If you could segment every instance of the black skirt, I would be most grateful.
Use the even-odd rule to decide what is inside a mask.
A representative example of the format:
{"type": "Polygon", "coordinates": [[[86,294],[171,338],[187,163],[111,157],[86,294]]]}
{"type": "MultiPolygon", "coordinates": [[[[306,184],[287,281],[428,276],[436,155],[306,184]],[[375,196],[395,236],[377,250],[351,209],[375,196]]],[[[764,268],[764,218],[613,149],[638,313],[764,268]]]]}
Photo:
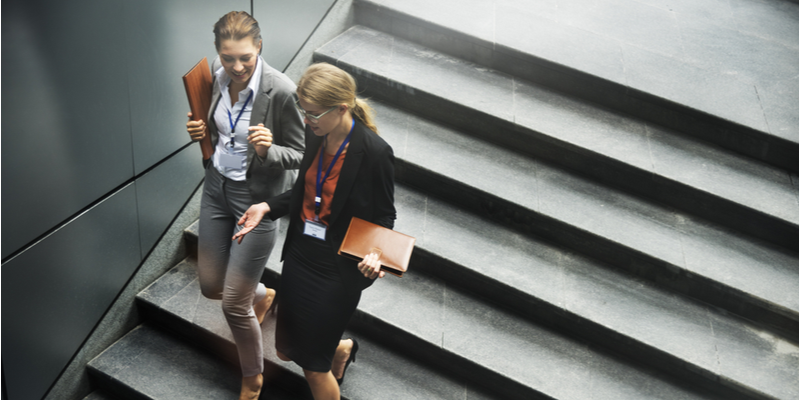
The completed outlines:
{"type": "Polygon", "coordinates": [[[344,331],[360,300],[361,291],[348,292],[335,263],[337,254],[330,242],[303,235],[301,231],[289,233],[294,235],[293,239],[284,261],[280,286],[280,300],[277,311],[276,342],[276,349],[291,359],[304,369],[317,372],[325,372],[330,371],[334,354],[344,331]]]}

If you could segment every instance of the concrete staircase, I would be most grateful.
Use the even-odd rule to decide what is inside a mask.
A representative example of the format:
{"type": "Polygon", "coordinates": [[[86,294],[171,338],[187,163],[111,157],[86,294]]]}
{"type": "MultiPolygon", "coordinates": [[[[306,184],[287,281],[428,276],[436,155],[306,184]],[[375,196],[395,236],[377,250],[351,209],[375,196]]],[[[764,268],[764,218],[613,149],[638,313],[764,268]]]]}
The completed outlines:
{"type": "MultiPolygon", "coordinates": [[[[487,46],[480,33],[408,12],[407,1],[355,1],[355,25],[316,51],[314,59],[338,65],[353,74],[376,109],[381,135],[393,146],[397,159],[397,230],[418,238],[409,274],[403,279],[387,276],[365,292],[346,336],[359,338],[362,348],[343,385],[343,396],[348,399],[798,399],[798,214],[796,160],[792,171],[787,160],[797,156],[796,145],[737,117],[698,110],[697,104],[681,104],[657,92],[629,91],[593,68],[582,69],[509,44],[487,46]],[[761,144],[751,148],[736,148],[744,136],[761,144]]],[[[201,297],[191,256],[140,294],[136,302],[148,320],[89,364],[97,385],[108,397],[140,399],[235,398],[239,377],[233,341],[218,304],[201,297]]],[[[274,318],[264,321],[265,357],[270,384],[261,398],[309,398],[298,366],[277,360],[273,352],[274,318]]],[[[264,282],[279,287],[281,266],[276,255],[266,266],[264,282]]],[[[187,240],[196,244],[196,225],[187,229],[187,240]]],[[[477,11],[448,7],[455,16],[477,11]]]]}

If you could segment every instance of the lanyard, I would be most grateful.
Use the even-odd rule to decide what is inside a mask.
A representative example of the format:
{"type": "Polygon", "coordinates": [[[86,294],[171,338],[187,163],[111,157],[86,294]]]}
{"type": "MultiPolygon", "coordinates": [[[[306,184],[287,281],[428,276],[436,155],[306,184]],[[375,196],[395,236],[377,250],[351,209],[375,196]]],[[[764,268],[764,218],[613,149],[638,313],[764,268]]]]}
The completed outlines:
{"type": "Polygon", "coordinates": [[[242,115],[253,96],[254,90],[251,90],[249,95],[241,109],[237,117],[235,123],[232,119],[230,108],[228,110],[229,120],[231,127],[231,135],[230,146],[232,150],[234,148],[235,134],[235,127],[238,123],[242,115]]]}
{"type": "Polygon", "coordinates": [[[322,173],[323,155],[325,146],[327,143],[327,133],[325,136],[324,143],[320,151],[318,163],[318,171],[316,181],[315,212],[315,220],[319,220],[319,216],[321,208],[321,199],[323,183],[327,180],[332,169],[346,146],[349,142],[355,124],[355,120],[353,120],[350,131],[345,139],[337,151],[326,172],[324,177],[320,180],[322,173]]]}

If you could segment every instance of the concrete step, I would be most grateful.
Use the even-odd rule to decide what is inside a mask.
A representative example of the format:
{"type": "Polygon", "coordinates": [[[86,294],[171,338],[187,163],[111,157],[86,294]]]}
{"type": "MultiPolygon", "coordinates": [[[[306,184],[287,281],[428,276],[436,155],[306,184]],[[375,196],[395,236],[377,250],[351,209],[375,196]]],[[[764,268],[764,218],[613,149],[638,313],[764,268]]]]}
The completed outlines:
{"type": "MultiPolygon", "coordinates": [[[[96,400],[131,399],[166,400],[237,399],[241,383],[241,376],[236,368],[149,323],[146,323],[135,328],[89,363],[88,370],[95,384],[102,388],[102,392],[90,395],[87,399],[96,400]]],[[[287,400],[299,398],[296,394],[287,392],[275,386],[264,386],[261,397],[278,400],[287,400]]]]}
{"type": "MultiPolygon", "coordinates": [[[[571,251],[536,239],[400,185],[395,196],[399,218],[395,229],[418,238],[412,269],[433,276],[424,283],[415,282],[415,278],[399,280],[382,280],[364,294],[360,309],[370,316],[361,326],[367,331],[374,331],[375,317],[394,328],[380,327],[379,332],[398,331],[388,342],[408,341],[407,334],[434,342],[448,330],[440,316],[424,314],[423,310],[447,309],[443,304],[412,303],[407,313],[387,305],[383,299],[387,291],[394,293],[387,298],[396,298],[409,291],[424,292],[423,298],[442,301],[446,286],[466,288],[529,320],[544,323],[568,335],[621,354],[644,365],[700,385],[718,384],[761,398],[791,398],[796,395],[797,347],[795,343],[717,309],[691,300],[571,251]]],[[[281,269],[280,262],[274,256],[268,264],[274,286],[281,269]]],[[[450,144],[465,144],[431,128],[425,132],[450,144]]],[[[384,137],[392,143],[411,143],[396,138],[384,129],[384,137]]],[[[457,355],[470,360],[481,360],[486,354],[457,355]]],[[[483,346],[478,345],[462,351],[480,352],[483,346]]],[[[436,153],[436,146],[429,146],[431,152],[436,153]]]]}
{"type": "MultiPolygon", "coordinates": [[[[398,179],[422,190],[523,232],[528,232],[612,265],[658,285],[719,307],[757,322],[796,341],[798,314],[798,258],[796,253],[744,236],[669,207],[664,207],[597,184],[580,176],[462,133],[455,129],[426,120],[382,102],[375,101],[376,117],[383,136],[396,150],[398,179]]],[[[401,219],[415,217],[412,213],[398,213],[401,219]]]]}
{"type": "MultiPolygon", "coordinates": [[[[440,201],[400,187],[397,194],[398,214],[408,217],[397,221],[397,229],[417,236],[418,243],[410,274],[402,279],[382,279],[363,294],[358,314],[351,323],[352,329],[392,347],[403,343],[402,350],[443,370],[457,371],[472,382],[480,382],[505,398],[588,398],[586,393],[562,380],[566,375],[607,389],[592,392],[595,398],[647,398],[741,398],[741,390],[756,398],[792,398],[766,396],[744,385],[767,378],[767,383],[792,392],[784,380],[792,381],[791,354],[794,345],[705,307],[614,272],[573,253],[543,243],[458,210],[440,201]],[[743,362],[761,372],[748,381],[731,380],[743,362]],[[631,364],[598,348],[619,350],[643,363],[631,364]],[[459,288],[469,287],[496,304],[488,303],[459,288]],[[763,345],[789,350],[787,354],[763,350],[763,345]],[[474,248],[487,248],[487,254],[475,254],[474,248]],[[403,297],[405,305],[399,308],[394,300],[403,297]],[[592,359],[591,367],[585,367],[587,357],[592,359]],[[714,327],[724,331],[714,336],[714,327]],[[616,371],[611,376],[599,371],[616,371]],[[718,367],[718,358],[726,360],[718,367]]],[[[275,286],[282,266],[274,259],[267,264],[275,286]]]]}
{"type": "MultiPolygon", "coordinates": [[[[358,338],[360,345],[359,358],[350,368],[342,388],[342,398],[347,399],[457,399],[465,398],[489,400],[497,397],[484,394],[470,382],[449,377],[446,373],[428,367],[395,351],[397,345],[390,347],[382,346],[373,339],[353,332],[346,332],[344,336],[358,338]]],[[[191,341],[232,363],[236,362],[235,346],[229,329],[221,311],[219,302],[206,299],[201,295],[196,278],[196,267],[194,261],[187,259],[138,295],[137,302],[141,311],[156,325],[167,327],[181,337],[183,341],[191,341]]],[[[274,315],[268,315],[263,324],[265,372],[271,382],[289,392],[298,393],[306,386],[301,369],[294,364],[281,361],[274,355],[274,315]]]]}
{"type": "MultiPolygon", "coordinates": [[[[692,382],[708,379],[757,398],[794,398],[797,394],[797,344],[714,308],[701,304],[628,275],[576,253],[533,238],[454,207],[433,197],[408,190],[399,190],[397,198],[399,220],[395,229],[417,236],[417,258],[412,266],[441,280],[444,286],[424,295],[425,299],[449,298],[451,287],[463,287],[532,321],[548,324],[562,333],[611,350],[648,366],[692,382]]],[[[436,332],[432,327],[442,326],[446,336],[454,333],[449,321],[432,315],[425,317],[390,313],[381,301],[381,296],[392,298],[428,286],[415,281],[385,280],[380,281],[382,293],[365,292],[362,301],[364,311],[419,335],[436,332]]],[[[490,357],[480,345],[471,348],[465,345],[460,351],[475,353],[467,357],[477,361],[490,357]]],[[[436,309],[449,307],[415,303],[417,309],[436,309]]],[[[481,321],[462,321],[457,326],[483,326],[481,321]]],[[[506,326],[499,321],[490,325],[506,326]]]]}
{"type": "Polygon", "coordinates": [[[669,205],[790,249],[797,249],[798,238],[797,175],[719,149],[673,131],[557,93],[552,90],[482,66],[451,57],[384,33],[356,25],[318,50],[314,59],[335,64],[351,72],[359,81],[359,87],[368,95],[384,99],[420,115],[449,124],[471,134],[548,162],[564,166],[605,184],[669,205]]]}
{"type": "Polygon", "coordinates": [[[118,400],[118,398],[112,396],[103,391],[99,390],[97,390],[84,397],[83,400],[118,400]]]}
{"type": "MultiPolygon", "coordinates": [[[[358,338],[361,346],[358,362],[352,365],[341,393],[347,399],[404,398],[446,399],[467,398],[528,399],[532,398],[575,399],[595,394],[600,398],[638,399],[641,393],[665,399],[698,399],[723,398],[698,394],[693,390],[659,377],[650,375],[591,349],[587,346],[530,324],[510,314],[492,310],[491,306],[483,305],[476,313],[476,317],[494,315],[518,331],[506,332],[512,336],[498,337],[492,332],[479,343],[490,345],[500,353],[514,352],[511,358],[496,357],[491,360],[465,360],[459,352],[448,350],[457,340],[443,342],[440,331],[435,342],[427,342],[428,338],[418,338],[395,327],[380,332],[370,331],[363,325],[380,326],[380,319],[361,311],[353,323],[360,328],[358,332],[346,332],[345,336],[358,338]],[[446,366],[438,365],[428,366],[404,355],[422,351],[429,359],[447,361],[446,366]],[[554,370],[573,378],[581,378],[593,383],[582,388],[568,387],[554,370]],[[444,371],[464,377],[449,378],[443,375],[444,371]],[[391,343],[391,348],[404,356],[387,350],[385,342],[391,343]],[[492,396],[481,395],[479,390],[494,392],[492,396]],[[491,367],[483,366],[485,362],[496,364],[491,367]],[[570,372],[570,368],[578,368],[578,373],[570,372]],[[556,388],[558,382],[562,383],[563,389],[556,388]]],[[[179,265],[141,294],[139,300],[144,312],[160,325],[178,328],[182,337],[200,343],[227,358],[234,353],[232,339],[216,302],[205,299],[200,295],[192,262],[179,265]]],[[[394,306],[391,312],[417,316],[419,320],[429,319],[431,312],[442,313],[442,309],[427,309],[424,297],[429,294],[429,290],[415,290],[404,295],[413,307],[404,310],[394,306]]],[[[270,375],[277,368],[301,380],[302,373],[296,365],[279,361],[266,350],[265,358],[269,363],[270,375]]],[[[270,316],[264,323],[265,349],[274,342],[274,317],[270,316]]],[[[477,321],[452,321],[465,324],[463,337],[476,339],[474,330],[490,321],[482,318],[477,327],[470,325],[477,321]]],[[[470,302],[468,296],[450,298],[468,310],[480,306],[480,302],[470,302]]],[[[476,342],[461,343],[462,347],[476,348],[476,342]]],[[[430,288],[431,283],[417,282],[430,288]]]]}
{"type": "Polygon", "coordinates": [[[499,2],[444,0],[433,3],[417,0],[355,0],[356,22],[458,57],[654,122],[796,173],[798,166],[797,90],[797,40],[792,33],[797,31],[797,6],[787,4],[786,11],[764,3],[738,4],[736,13],[714,2],[683,2],[666,5],[640,2],[578,0],[568,2],[508,0],[499,2]],[[765,67],[762,59],[772,59],[775,66],[765,67]]]}

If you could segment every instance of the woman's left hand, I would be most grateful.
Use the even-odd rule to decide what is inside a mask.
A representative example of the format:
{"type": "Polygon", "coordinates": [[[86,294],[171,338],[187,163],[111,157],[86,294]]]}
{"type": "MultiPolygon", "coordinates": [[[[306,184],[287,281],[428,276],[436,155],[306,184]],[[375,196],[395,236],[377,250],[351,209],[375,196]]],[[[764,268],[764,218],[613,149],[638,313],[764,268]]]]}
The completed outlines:
{"type": "Polygon", "coordinates": [[[236,224],[244,227],[238,231],[233,237],[232,240],[241,243],[245,235],[254,229],[261,221],[265,215],[271,211],[270,206],[265,202],[251,205],[242,216],[236,224]]]}
{"type": "Polygon", "coordinates": [[[253,145],[258,155],[262,158],[266,157],[267,153],[273,142],[273,136],[270,130],[263,125],[261,122],[258,126],[251,126],[247,129],[251,132],[248,136],[248,142],[253,145]]]}
{"type": "Polygon", "coordinates": [[[358,268],[361,273],[366,277],[371,279],[375,279],[376,277],[381,278],[385,277],[385,272],[380,270],[381,269],[381,265],[379,261],[379,255],[374,253],[370,253],[358,264],[358,268]]]}

